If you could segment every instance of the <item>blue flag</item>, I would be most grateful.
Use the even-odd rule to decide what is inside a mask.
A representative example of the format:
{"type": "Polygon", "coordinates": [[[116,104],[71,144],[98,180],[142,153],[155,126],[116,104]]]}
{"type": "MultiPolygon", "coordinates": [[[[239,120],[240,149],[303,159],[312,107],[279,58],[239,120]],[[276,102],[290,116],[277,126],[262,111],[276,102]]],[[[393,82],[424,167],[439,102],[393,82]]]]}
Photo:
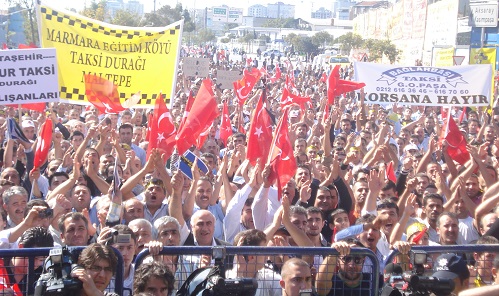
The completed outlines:
{"type": "Polygon", "coordinates": [[[209,170],[206,164],[200,159],[196,157],[196,155],[189,150],[187,150],[180,158],[178,162],[175,165],[181,172],[191,180],[193,179],[192,172],[191,170],[193,162],[197,159],[197,166],[199,170],[205,174],[208,173],[209,170]]]}
{"type": "Polygon", "coordinates": [[[26,142],[30,142],[24,134],[22,130],[15,120],[14,119],[9,117],[8,119],[7,117],[7,138],[9,139],[20,140],[26,142]]]}

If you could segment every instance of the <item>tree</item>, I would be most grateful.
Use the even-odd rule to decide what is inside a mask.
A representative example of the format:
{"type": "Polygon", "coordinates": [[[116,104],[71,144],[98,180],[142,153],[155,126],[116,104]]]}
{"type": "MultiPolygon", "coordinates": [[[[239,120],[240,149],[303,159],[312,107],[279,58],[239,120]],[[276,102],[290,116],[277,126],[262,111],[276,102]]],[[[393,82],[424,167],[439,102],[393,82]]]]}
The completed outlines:
{"type": "Polygon", "coordinates": [[[264,40],[266,43],[270,43],[271,42],[271,38],[269,36],[265,35],[260,35],[258,39],[260,40],[264,40]]]}
{"type": "Polygon", "coordinates": [[[142,25],[146,26],[159,27],[163,27],[173,23],[182,19],[184,19],[184,32],[191,32],[195,30],[195,25],[192,20],[188,11],[183,9],[182,4],[178,3],[173,9],[170,5],[165,5],[154,12],[145,14],[142,25]]]}
{"type": "Polygon", "coordinates": [[[349,51],[353,48],[360,48],[363,46],[364,42],[363,38],[360,35],[350,32],[346,34],[339,37],[335,40],[335,43],[339,43],[342,44],[342,51],[347,52],[351,52],[349,51]]]}
{"type": "Polygon", "coordinates": [[[298,19],[290,18],[278,18],[274,19],[269,19],[261,26],[265,27],[284,28],[290,28],[299,29],[299,21],[298,19]]]}
{"type": "Polygon", "coordinates": [[[312,41],[316,46],[321,47],[331,43],[334,39],[328,32],[324,31],[321,31],[312,36],[312,41]]]}
{"type": "Polygon", "coordinates": [[[216,40],[216,36],[215,35],[211,29],[202,29],[198,30],[194,38],[197,43],[199,44],[211,42],[216,40]]]}
{"type": "Polygon", "coordinates": [[[89,7],[85,7],[83,11],[79,12],[84,16],[85,16],[95,20],[103,21],[107,18],[108,12],[106,8],[106,1],[104,0],[100,0],[99,4],[94,0],[92,0],[92,1],[89,7]]]}
{"type": "Polygon", "coordinates": [[[248,44],[253,40],[255,39],[254,33],[250,33],[248,31],[245,35],[239,38],[239,42],[243,43],[247,43],[248,44]]]}
{"type": "Polygon", "coordinates": [[[392,64],[396,62],[399,58],[401,51],[397,49],[395,45],[389,40],[366,39],[364,43],[365,48],[369,49],[369,59],[372,61],[376,61],[381,60],[385,55],[392,64]]]}
{"type": "Polygon", "coordinates": [[[111,20],[112,24],[124,26],[137,27],[141,25],[141,17],[138,13],[129,11],[128,10],[120,9],[121,10],[117,10],[114,16],[111,20]]]}

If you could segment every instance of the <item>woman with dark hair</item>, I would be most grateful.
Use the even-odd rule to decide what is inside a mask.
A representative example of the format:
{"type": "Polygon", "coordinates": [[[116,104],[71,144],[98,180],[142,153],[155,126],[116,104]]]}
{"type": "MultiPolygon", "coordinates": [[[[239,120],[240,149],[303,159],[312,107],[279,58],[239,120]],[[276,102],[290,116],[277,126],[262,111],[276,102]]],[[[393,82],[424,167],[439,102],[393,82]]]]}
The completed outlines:
{"type": "Polygon", "coordinates": [[[78,264],[82,267],[77,269],[72,272],[72,276],[77,278],[83,282],[83,289],[79,295],[82,296],[99,296],[103,295],[108,296],[119,296],[115,293],[105,291],[109,284],[117,268],[117,264],[118,260],[111,247],[103,245],[98,243],[94,243],[85,248],[79,256],[78,264]]]}

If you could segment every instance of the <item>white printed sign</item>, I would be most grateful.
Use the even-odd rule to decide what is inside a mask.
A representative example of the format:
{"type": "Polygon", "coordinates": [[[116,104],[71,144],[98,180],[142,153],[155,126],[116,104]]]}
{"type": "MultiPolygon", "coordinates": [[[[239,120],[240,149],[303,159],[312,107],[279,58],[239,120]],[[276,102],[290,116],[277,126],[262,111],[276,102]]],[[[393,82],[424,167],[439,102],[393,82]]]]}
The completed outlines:
{"type": "Polygon", "coordinates": [[[208,76],[209,74],[209,66],[210,62],[208,58],[199,58],[188,57],[184,58],[182,67],[184,75],[188,76],[189,77],[197,77],[204,78],[208,76]]]}
{"type": "Polygon", "coordinates": [[[53,48],[42,49],[0,50],[0,105],[13,104],[23,104],[49,102],[59,101],[59,89],[57,67],[56,50],[53,48]]]}
{"type": "Polygon", "coordinates": [[[241,72],[239,71],[219,70],[217,72],[217,85],[221,85],[220,87],[223,89],[233,89],[233,83],[241,78],[241,72]]]}
{"type": "Polygon", "coordinates": [[[470,2],[470,16],[469,18],[470,22],[470,26],[475,27],[497,27],[498,21],[498,0],[494,1],[474,1],[470,2]]]}
{"type": "Polygon", "coordinates": [[[415,105],[438,106],[445,105],[468,106],[486,106],[490,104],[491,94],[492,69],[490,64],[447,67],[409,67],[357,62],[355,66],[355,80],[366,84],[365,88],[366,93],[365,102],[374,104],[387,103],[398,103],[404,105],[415,105]]]}

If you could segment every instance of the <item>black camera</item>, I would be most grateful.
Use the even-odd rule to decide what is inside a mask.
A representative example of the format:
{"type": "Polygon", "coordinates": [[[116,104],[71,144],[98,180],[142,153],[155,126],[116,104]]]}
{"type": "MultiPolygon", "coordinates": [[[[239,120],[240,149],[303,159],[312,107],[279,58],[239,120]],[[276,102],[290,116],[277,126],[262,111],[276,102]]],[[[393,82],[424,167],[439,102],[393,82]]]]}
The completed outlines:
{"type": "Polygon", "coordinates": [[[177,292],[176,296],[254,296],[258,287],[258,283],[256,279],[252,278],[244,278],[226,279],[224,261],[226,255],[224,246],[215,246],[212,251],[215,262],[215,267],[210,267],[200,268],[196,270],[190,275],[177,292]]]}
{"type": "Polygon", "coordinates": [[[76,264],[74,264],[70,253],[66,247],[51,249],[49,255],[46,259],[43,266],[43,272],[42,274],[36,283],[34,296],[59,296],[74,295],[79,293],[83,286],[81,281],[79,279],[71,277],[71,272],[80,267],[76,264]]]}
{"type": "Polygon", "coordinates": [[[444,296],[449,295],[453,292],[455,285],[453,280],[445,279],[429,276],[424,276],[425,269],[424,266],[427,262],[427,253],[424,251],[416,250],[411,250],[409,254],[410,256],[410,263],[412,267],[412,271],[401,274],[393,274],[390,279],[383,288],[380,295],[383,296],[395,296],[402,295],[406,296],[411,295],[419,295],[424,296],[429,295],[444,296]]]}

